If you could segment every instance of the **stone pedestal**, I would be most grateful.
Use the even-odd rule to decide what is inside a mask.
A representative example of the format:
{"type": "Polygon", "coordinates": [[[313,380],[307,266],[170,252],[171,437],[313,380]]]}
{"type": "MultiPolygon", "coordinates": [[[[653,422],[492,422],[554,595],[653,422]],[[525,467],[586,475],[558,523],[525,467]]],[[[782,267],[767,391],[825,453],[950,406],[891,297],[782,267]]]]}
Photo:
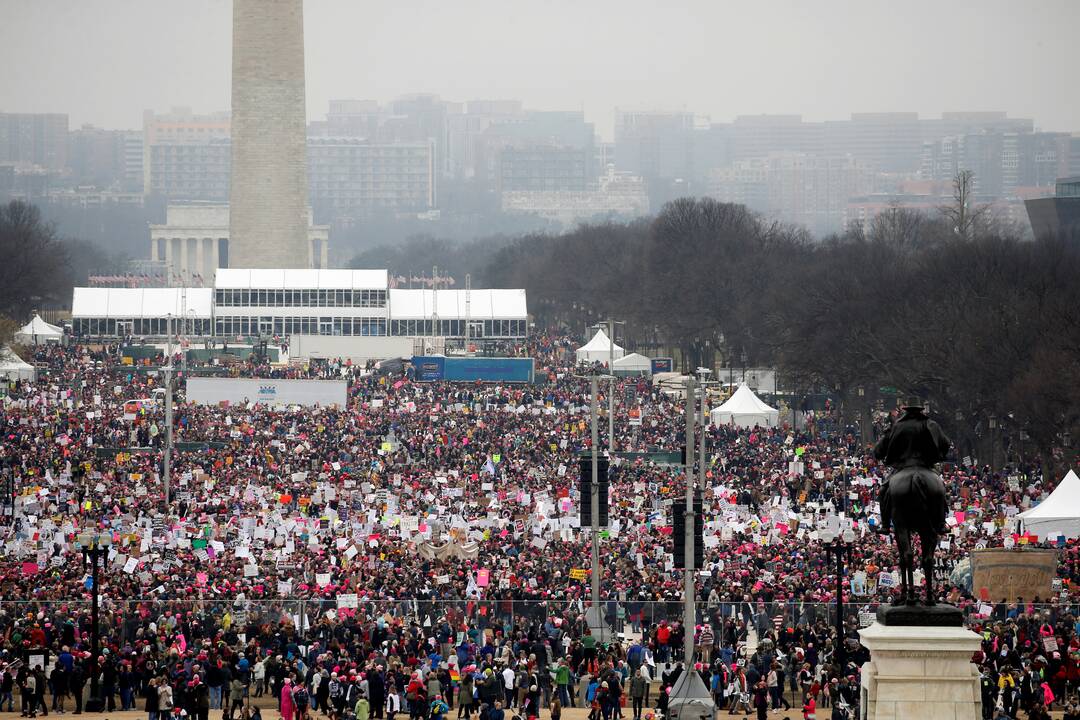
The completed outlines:
{"type": "Polygon", "coordinates": [[[870,651],[872,660],[862,666],[862,720],[981,720],[981,698],[978,670],[970,659],[980,646],[980,636],[961,627],[908,626],[884,625],[878,622],[860,631],[860,642],[870,651]]]}

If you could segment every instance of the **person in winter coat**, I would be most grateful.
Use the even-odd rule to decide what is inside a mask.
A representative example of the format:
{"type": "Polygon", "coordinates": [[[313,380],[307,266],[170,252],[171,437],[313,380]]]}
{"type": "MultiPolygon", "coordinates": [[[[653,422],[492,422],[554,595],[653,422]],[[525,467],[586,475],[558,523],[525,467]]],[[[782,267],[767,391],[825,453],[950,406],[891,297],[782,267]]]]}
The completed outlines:
{"type": "Polygon", "coordinates": [[[370,705],[368,700],[362,692],[354,705],[353,710],[356,720],[369,720],[370,714],[370,705]]]}
{"type": "Polygon", "coordinates": [[[188,711],[194,716],[195,720],[208,720],[210,705],[210,695],[209,686],[200,679],[199,675],[194,675],[192,692],[190,693],[192,710],[188,711]]]}
{"type": "Polygon", "coordinates": [[[765,679],[760,679],[754,688],[753,693],[752,704],[756,709],[757,716],[758,720],[767,720],[767,716],[769,708],[769,699],[768,686],[765,679]]]}
{"type": "Polygon", "coordinates": [[[255,698],[262,697],[265,691],[266,681],[266,663],[261,659],[254,664],[252,672],[253,679],[255,686],[255,698]]]}
{"type": "Polygon", "coordinates": [[[474,680],[471,674],[465,673],[462,678],[459,689],[457,702],[458,706],[457,718],[463,718],[470,719],[475,707],[475,701],[473,696],[474,690],[474,680]]]}
{"type": "Polygon", "coordinates": [[[804,720],[816,720],[816,702],[814,696],[807,692],[804,696],[802,711],[804,720]]]}
{"type": "Polygon", "coordinates": [[[145,699],[144,710],[147,712],[148,720],[158,720],[160,703],[159,702],[158,684],[161,682],[160,678],[155,677],[150,679],[145,692],[145,699]]]}
{"type": "Polygon", "coordinates": [[[52,686],[52,709],[54,712],[65,713],[64,701],[69,692],[69,672],[65,664],[58,659],[49,680],[52,686]]]}
{"type": "Polygon", "coordinates": [[[280,695],[280,713],[282,720],[294,720],[295,708],[293,701],[293,690],[291,678],[285,678],[280,695]]]}
{"type": "Polygon", "coordinates": [[[430,720],[445,720],[446,715],[449,711],[449,707],[440,694],[436,694],[430,704],[429,711],[429,716],[430,720]]]}
{"type": "Polygon", "coordinates": [[[243,707],[246,693],[247,693],[247,687],[239,677],[233,677],[229,685],[228,704],[224,716],[226,720],[232,720],[236,711],[243,707]]]}
{"type": "Polygon", "coordinates": [[[629,689],[629,693],[632,701],[633,715],[633,720],[642,720],[642,715],[648,684],[642,669],[639,668],[631,680],[629,689]]]}
{"type": "Polygon", "coordinates": [[[173,690],[172,686],[166,680],[161,680],[156,688],[158,699],[158,714],[161,720],[166,720],[171,713],[174,707],[173,690]]]}

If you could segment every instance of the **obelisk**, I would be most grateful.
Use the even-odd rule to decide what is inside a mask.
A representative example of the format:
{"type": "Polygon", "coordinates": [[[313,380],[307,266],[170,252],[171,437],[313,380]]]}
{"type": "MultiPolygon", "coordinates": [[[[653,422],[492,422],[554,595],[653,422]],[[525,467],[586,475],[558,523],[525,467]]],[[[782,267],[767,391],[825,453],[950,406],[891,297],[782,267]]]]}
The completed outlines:
{"type": "Polygon", "coordinates": [[[229,268],[306,268],[310,266],[308,239],[308,202],[306,160],[306,128],[303,0],[233,0],[233,36],[230,215],[229,268]]]}

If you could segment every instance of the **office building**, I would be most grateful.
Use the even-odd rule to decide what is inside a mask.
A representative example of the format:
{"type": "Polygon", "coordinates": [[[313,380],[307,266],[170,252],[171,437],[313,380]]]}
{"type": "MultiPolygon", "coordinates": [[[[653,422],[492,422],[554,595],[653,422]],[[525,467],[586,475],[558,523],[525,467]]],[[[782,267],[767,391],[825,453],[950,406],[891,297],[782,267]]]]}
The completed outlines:
{"type": "MultiPolygon", "coordinates": [[[[204,115],[194,114],[189,108],[175,107],[169,113],[157,114],[147,109],[143,116],[142,157],[143,194],[158,196],[170,201],[205,201],[226,202],[229,196],[230,168],[230,115],[223,112],[204,115]]],[[[133,150],[133,141],[125,152],[133,150]]]]}
{"type": "Polygon", "coordinates": [[[0,163],[11,164],[20,169],[37,168],[48,172],[59,173],[68,168],[68,115],[56,113],[0,113],[0,163]]]}
{"type": "Polygon", "coordinates": [[[360,138],[344,137],[313,137],[308,140],[309,183],[312,206],[320,218],[336,218],[357,217],[376,210],[387,210],[397,212],[425,212],[436,207],[435,145],[431,141],[410,143],[374,144],[360,138]]]}
{"type": "Polygon", "coordinates": [[[608,172],[586,188],[570,189],[520,189],[503,191],[500,196],[502,211],[509,213],[533,215],[558,222],[567,227],[589,221],[624,220],[647,215],[650,207],[648,193],[643,179],[628,173],[618,173],[610,166],[608,172]]]}

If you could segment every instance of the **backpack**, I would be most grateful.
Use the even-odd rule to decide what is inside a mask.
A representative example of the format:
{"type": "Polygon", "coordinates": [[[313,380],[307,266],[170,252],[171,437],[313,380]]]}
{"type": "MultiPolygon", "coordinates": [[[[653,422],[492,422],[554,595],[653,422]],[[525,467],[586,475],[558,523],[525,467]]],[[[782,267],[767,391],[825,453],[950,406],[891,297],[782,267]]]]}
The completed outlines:
{"type": "Polygon", "coordinates": [[[296,688],[293,692],[293,700],[296,705],[303,706],[307,706],[309,698],[307,690],[301,685],[296,688]]]}

